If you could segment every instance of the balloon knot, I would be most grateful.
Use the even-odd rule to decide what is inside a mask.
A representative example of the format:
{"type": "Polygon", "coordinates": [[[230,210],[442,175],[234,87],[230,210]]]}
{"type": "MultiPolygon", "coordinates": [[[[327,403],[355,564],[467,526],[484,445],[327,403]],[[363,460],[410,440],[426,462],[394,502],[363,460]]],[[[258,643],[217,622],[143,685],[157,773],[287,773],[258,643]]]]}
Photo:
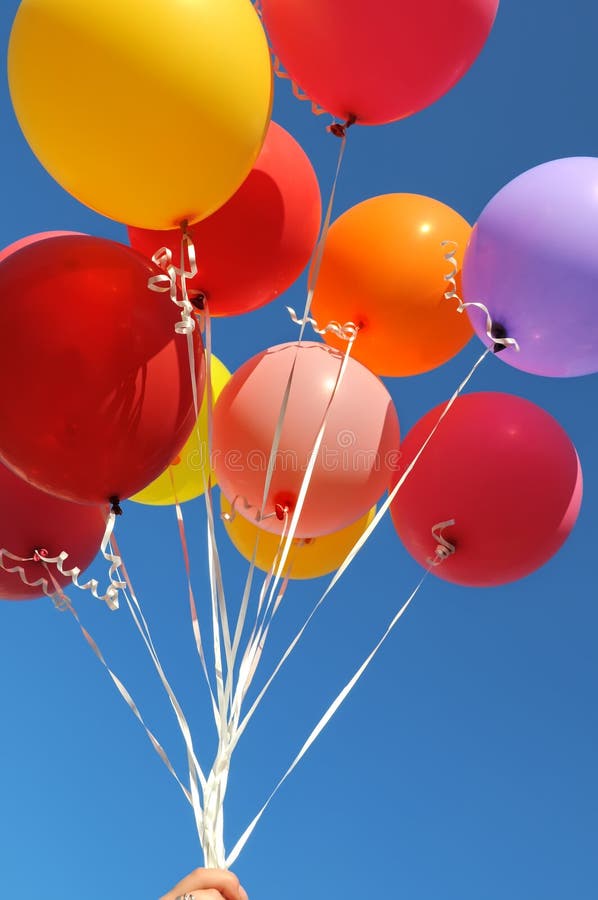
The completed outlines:
{"type": "Polygon", "coordinates": [[[33,560],[37,562],[41,561],[49,555],[47,549],[43,548],[34,551],[33,556],[33,560]]]}
{"type": "Polygon", "coordinates": [[[121,508],[120,503],[120,499],[117,495],[113,495],[108,498],[111,505],[111,511],[114,515],[119,516],[123,514],[122,506],[121,508]]]}
{"type": "Polygon", "coordinates": [[[204,311],[205,307],[205,303],[207,299],[207,295],[204,291],[200,291],[192,296],[190,291],[189,294],[189,299],[192,305],[195,309],[200,311],[204,311]]]}
{"type": "Polygon", "coordinates": [[[494,322],[491,329],[490,334],[492,338],[496,339],[492,349],[493,353],[497,354],[505,350],[507,345],[503,342],[508,336],[505,328],[502,324],[494,322]]]}
{"type": "Polygon", "coordinates": [[[344,123],[334,123],[329,126],[327,130],[336,137],[344,138],[348,129],[356,122],[356,116],[352,113],[344,123]]]}
{"type": "Polygon", "coordinates": [[[277,519],[282,521],[289,512],[289,506],[280,502],[275,504],[275,511],[277,519]]]}
{"type": "Polygon", "coordinates": [[[448,540],[443,533],[444,529],[455,525],[455,520],[452,519],[435,524],[431,530],[433,538],[438,542],[433,557],[428,557],[427,561],[430,567],[436,567],[440,565],[447,559],[456,552],[456,543],[448,540]]]}

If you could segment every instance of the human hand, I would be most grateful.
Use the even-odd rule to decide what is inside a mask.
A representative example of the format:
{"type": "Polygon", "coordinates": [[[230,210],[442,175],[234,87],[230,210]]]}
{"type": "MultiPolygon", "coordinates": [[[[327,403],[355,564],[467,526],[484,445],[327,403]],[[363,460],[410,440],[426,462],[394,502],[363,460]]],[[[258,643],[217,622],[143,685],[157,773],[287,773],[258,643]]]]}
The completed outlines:
{"type": "Polygon", "coordinates": [[[198,868],[180,882],[159,900],[248,900],[248,895],[241,885],[237,877],[231,872],[215,869],[198,868]]]}

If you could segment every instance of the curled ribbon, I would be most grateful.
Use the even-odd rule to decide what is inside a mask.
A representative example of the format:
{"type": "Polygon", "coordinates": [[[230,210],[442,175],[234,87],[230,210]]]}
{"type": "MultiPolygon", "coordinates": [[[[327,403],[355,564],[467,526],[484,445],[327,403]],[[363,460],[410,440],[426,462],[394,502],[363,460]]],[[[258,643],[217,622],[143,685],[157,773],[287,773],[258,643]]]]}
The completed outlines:
{"type": "Polygon", "coordinates": [[[281,509],[282,516],[277,511],[264,515],[260,514],[259,510],[242,495],[236,495],[231,504],[231,508],[230,512],[221,512],[220,517],[222,521],[231,523],[235,520],[238,513],[238,508],[242,503],[242,507],[246,512],[250,510],[256,510],[255,514],[253,518],[256,523],[276,517],[283,518],[287,511],[281,509]]]}
{"type": "Polygon", "coordinates": [[[459,268],[455,255],[458,245],[455,241],[441,241],[441,247],[448,248],[443,257],[451,267],[451,271],[443,276],[448,288],[444,294],[445,300],[456,300],[458,304],[457,310],[460,314],[466,309],[472,307],[480,309],[486,315],[486,335],[493,344],[496,352],[511,346],[515,351],[520,351],[519,342],[503,333],[499,333],[504,329],[494,323],[486,305],[480,302],[464,302],[457,291],[456,278],[459,268]]]}
{"type": "Polygon", "coordinates": [[[442,533],[445,528],[455,525],[455,520],[451,519],[437,524],[432,527],[431,532],[433,537],[437,543],[434,557],[428,557],[427,562],[430,566],[435,567],[439,566],[443,561],[456,552],[456,546],[447,540],[442,533]]]}
{"type": "Polygon", "coordinates": [[[114,528],[116,518],[114,513],[110,513],[101,546],[102,555],[110,564],[108,576],[110,580],[109,586],[104,594],[98,593],[99,583],[97,579],[91,579],[83,584],[78,580],[82,570],[76,566],[71,569],[65,568],[65,563],[68,557],[68,553],[64,551],[54,557],[49,557],[45,551],[40,549],[28,558],[19,557],[4,549],[0,549],[0,567],[5,571],[16,574],[25,585],[32,587],[39,587],[46,595],[50,597],[59,609],[63,608],[59,598],[56,598],[56,591],[50,588],[47,578],[41,577],[32,582],[27,579],[24,569],[19,563],[32,562],[41,562],[44,566],[55,565],[59,573],[70,580],[74,586],[83,591],[89,591],[96,599],[104,601],[110,610],[116,610],[119,606],[119,593],[126,585],[116,577],[117,571],[122,562],[120,556],[111,552],[110,541],[114,528]],[[18,564],[11,566],[6,563],[7,558],[18,564]]]}
{"type": "MultiPolygon", "coordinates": [[[[305,94],[288,73],[285,72],[278,57],[270,46],[273,73],[280,79],[288,80],[291,84],[293,95],[300,101],[307,101],[311,103],[311,110],[314,115],[319,116],[327,113],[327,111],[305,94]]],[[[263,13],[261,0],[254,0],[254,7],[259,17],[263,21],[263,13]]]]}
{"type": "Polygon", "coordinates": [[[327,333],[331,333],[343,340],[353,342],[356,338],[359,331],[359,326],[352,322],[347,322],[342,324],[334,320],[321,329],[314,318],[307,316],[299,320],[294,308],[286,306],[287,310],[294,324],[302,326],[306,325],[310,325],[315,333],[322,335],[327,333]]]}
{"type": "Polygon", "coordinates": [[[163,274],[150,277],[147,287],[154,292],[169,293],[171,301],[181,310],[181,321],[175,324],[175,333],[180,334],[190,335],[195,327],[194,308],[189,298],[187,286],[187,281],[197,276],[198,270],[194,245],[185,225],[183,225],[181,243],[181,262],[178,268],[174,265],[172,251],[166,247],[161,248],[152,256],[152,261],[163,270],[163,274]],[[188,262],[188,268],[185,267],[185,257],[188,262]],[[179,300],[179,285],[181,297],[179,300]]]}

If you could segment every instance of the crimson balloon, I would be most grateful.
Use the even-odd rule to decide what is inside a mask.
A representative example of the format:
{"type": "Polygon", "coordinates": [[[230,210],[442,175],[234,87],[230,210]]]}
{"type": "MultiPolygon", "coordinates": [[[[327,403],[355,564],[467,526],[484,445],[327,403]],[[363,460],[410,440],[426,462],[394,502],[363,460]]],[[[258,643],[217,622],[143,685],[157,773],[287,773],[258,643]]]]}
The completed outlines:
{"type": "MultiPolygon", "coordinates": [[[[524,577],[543,565],[561,546],[575,524],[582,498],[582,471],[574,445],[559,423],[541,408],[526,399],[503,393],[476,393],[459,397],[443,420],[399,490],[390,510],[399,536],[410,554],[425,567],[435,555],[439,534],[456,550],[432,571],[441,578],[461,585],[482,586],[498,585],[524,577]],[[454,519],[453,523],[432,534],[432,529],[454,519]]],[[[393,487],[431,433],[446,404],[441,404],[423,417],[408,434],[402,445],[401,467],[393,478],[393,487]]]]}
{"type": "Polygon", "coordinates": [[[70,236],[81,233],[77,232],[63,231],[47,231],[25,236],[12,243],[0,251],[0,263],[9,256],[26,247],[39,241],[54,237],[65,236],[70,236]]]}
{"type": "Polygon", "coordinates": [[[430,105],[454,86],[470,67],[480,52],[491,30],[500,0],[324,0],[262,0],[263,19],[274,50],[286,70],[310,98],[341,119],[355,118],[360,124],[380,124],[404,118],[430,105]]]}
{"type": "Polygon", "coordinates": [[[48,563],[47,569],[41,561],[15,562],[4,551],[23,559],[31,559],[37,551],[46,551],[49,558],[56,557],[63,552],[69,553],[63,567],[68,570],[76,567],[85,570],[97,554],[105,531],[108,508],[74,503],[54,497],[35,488],[0,464],[0,599],[22,600],[44,596],[43,588],[30,586],[37,580],[45,578],[52,593],[52,583],[48,575],[48,569],[61,587],[70,584],[70,580],[59,573],[55,564],[48,563]],[[20,566],[29,585],[25,584],[17,572],[7,571],[20,566]]]}

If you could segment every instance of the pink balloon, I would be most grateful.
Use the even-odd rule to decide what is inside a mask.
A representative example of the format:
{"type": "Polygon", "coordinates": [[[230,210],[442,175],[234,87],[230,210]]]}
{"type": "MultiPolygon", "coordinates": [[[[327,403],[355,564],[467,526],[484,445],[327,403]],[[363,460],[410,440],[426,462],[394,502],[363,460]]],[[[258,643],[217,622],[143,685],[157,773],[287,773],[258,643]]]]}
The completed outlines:
{"type": "MultiPolygon", "coordinates": [[[[296,361],[273,477],[263,513],[268,517],[260,524],[269,531],[282,532],[283,521],[275,515],[285,506],[292,512],[297,501],[305,470],[343,359],[343,353],[319,343],[277,345],[253,357],[236,372],[221,393],[214,411],[214,464],[217,481],[231,503],[238,496],[237,510],[254,521],[262,505],[268,461],[291,369],[296,361]]],[[[357,361],[349,359],[348,367],[332,401],[323,440],[296,531],[298,537],[313,537],[340,530],[367,513],[385,491],[392,473],[398,465],[399,422],[391,397],[380,379],[357,361]]]]}
{"type": "MultiPolygon", "coordinates": [[[[479,587],[502,584],[524,577],[543,565],[562,545],[576,522],[582,498],[582,473],[575,447],[559,423],[543,409],[521,397],[500,393],[476,393],[460,397],[440,425],[403,484],[391,508],[393,521],[404,546],[424,567],[440,542],[431,534],[434,526],[454,519],[441,533],[457,549],[432,571],[437,576],[454,583],[479,587]]],[[[396,483],[437,423],[445,403],[425,414],[403,441],[400,471],[393,476],[396,483]]]]}

